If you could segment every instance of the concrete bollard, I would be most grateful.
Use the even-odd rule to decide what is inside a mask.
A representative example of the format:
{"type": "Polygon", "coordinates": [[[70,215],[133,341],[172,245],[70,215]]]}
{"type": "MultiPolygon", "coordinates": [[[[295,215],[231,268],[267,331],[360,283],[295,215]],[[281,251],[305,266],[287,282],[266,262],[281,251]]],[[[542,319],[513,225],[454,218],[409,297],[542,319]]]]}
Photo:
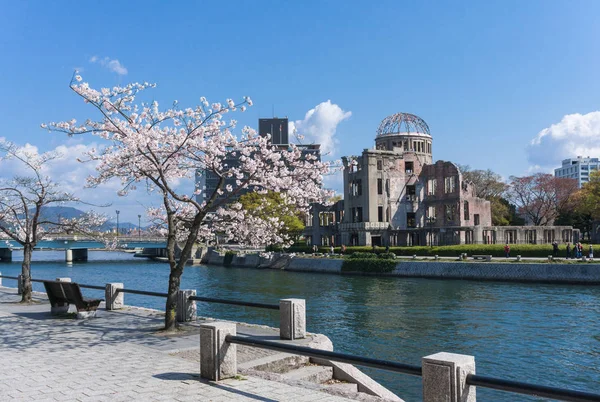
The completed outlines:
{"type": "Polygon", "coordinates": [[[586,262],[587,261],[587,257],[584,255],[583,254],[581,258],[583,262],[586,262]]]}
{"type": "Polygon", "coordinates": [[[435,260],[439,260],[439,256],[437,255],[435,255],[434,258],[435,260]]]}
{"type": "Polygon", "coordinates": [[[19,274],[18,277],[18,281],[17,279],[18,284],[17,285],[18,295],[22,295],[23,294],[24,286],[24,278],[22,274],[19,274]]]}
{"type": "Polygon", "coordinates": [[[305,338],[306,334],[306,314],[305,299],[281,299],[279,304],[280,306],[280,339],[292,340],[305,338]]]}
{"type": "Polygon", "coordinates": [[[107,283],[105,289],[105,310],[115,310],[120,309],[124,307],[124,293],[118,290],[124,288],[124,283],[107,283]]]}
{"type": "Polygon", "coordinates": [[[473,356],[442,352],[431,355],[422,358],[423,402],[443,401],[454,402],[476,402],[476,388],[465,383],[467,374],[475,374],[475,361],[473,356]]]}
{"type": "Polygon", "coordinates": [[[60,282],[70,282],[68,283],[72,282],[71,278],[67,277],[65,277],[59,278],[61,277],[55,279],[57,280],[55,281],[60,282]]]}
{"type": "Polygon", "coordinates": [[[521,261],[521,255],[517,255],[516,257],[516,261],[519,261],[517,262],[521,261]]]}
{"type": "Polygon", "coordinates": [[[226,343],[225,338],[228,335],[236,335],[236,324],[227,322],[212,322],[200,325],[200,373],[201,377],[213,381],[217,381],[233,377],[237,375],[237,349],[235,344],[226,343]]]}
{"type": "Polygon", "coordinates": [[[196,320],[196,315],[197,309],[195,300],[191,301],[187,299],[191,296],[196,296],[196,290],[179,290],[177,294],[177,303],[176,318],[177,322],[187,322],[196,320]]]}
{"type": "Polygon", "coordinates": [[[414,254],[412,257],[413,260],[416,260],[417,258],[416,254],[415,256],[414,254]]]}

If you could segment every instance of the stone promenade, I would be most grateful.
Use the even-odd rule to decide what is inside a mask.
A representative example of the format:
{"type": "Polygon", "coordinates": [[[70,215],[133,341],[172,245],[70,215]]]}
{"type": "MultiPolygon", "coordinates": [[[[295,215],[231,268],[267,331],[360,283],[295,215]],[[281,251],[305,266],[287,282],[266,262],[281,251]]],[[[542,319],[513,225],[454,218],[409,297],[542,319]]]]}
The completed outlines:
{"type": "MultiPolygon", "coordinates": [[[[49,314],[50,307],[44,297],[38,294],[33,305],[21,305],[15,290],[0,287],[0,401],[7,401],[152,401],[347,401],[351,399],[311,389],[251,376],[242,376],[217,383],[199,379],[199,362],[179,357],[187,351],[199,350],[199,338],[196,328],[189,327],[176,336],[165,335],[158,331],[164,318],[157,311],[129,308],[115,312],[99,311],[97,318],[86,320],[76,320],[70,317],[54,317],[49,314]]],[[[241,353],[240,360],[252,358],[252,350],[241,353]]],[[[254,330],[238,326],[238,334],[254,330]]]]}

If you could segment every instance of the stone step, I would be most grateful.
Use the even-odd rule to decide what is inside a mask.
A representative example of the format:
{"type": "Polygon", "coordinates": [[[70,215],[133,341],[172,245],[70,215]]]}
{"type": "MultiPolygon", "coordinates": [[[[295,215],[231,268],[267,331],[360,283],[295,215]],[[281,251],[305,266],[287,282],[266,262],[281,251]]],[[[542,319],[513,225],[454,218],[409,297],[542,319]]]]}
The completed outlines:
{"type": "Polygon", "coordinates": [[[287,354],[289,353],[278,353],[276,354],[249,361],[244,363],[238,364],[238,368],[243,370],[250,369],[281,374],[292,371],[304,366],[309,361],[309,357],[287,354]]]}
{"type": "Polygon", "coordinates": [[[333,375],[333,369],[332,367],[313,365],[309,365],[291,371],[283,375],[286,379],[307,381],[320,384],[325,382],[331,380],[333,375]]]}
{"type": "Polygon", "coordinates": [[[358,389],[358,385],[353,383],[341,382],[336,382],[338,383],[324,384],[327,388],[340,390],[344,392],[350,392],[355,393],[359,392],[358,389]]]}

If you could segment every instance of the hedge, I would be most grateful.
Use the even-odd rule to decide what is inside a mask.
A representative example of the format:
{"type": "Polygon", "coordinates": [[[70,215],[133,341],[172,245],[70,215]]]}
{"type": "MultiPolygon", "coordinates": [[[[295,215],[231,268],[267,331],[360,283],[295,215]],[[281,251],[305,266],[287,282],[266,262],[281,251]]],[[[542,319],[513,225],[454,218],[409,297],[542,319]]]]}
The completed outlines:
{"type": "MultiPolygon", "coordinates": [[[[461,245],[435,246],[389,247],[389,252],[399,256],[432,256],[436,255],[443,256],[458,256],[463,253],[469,255],[478,254],[491,255],[495,257],[504,257],[504,244],[465,244],[461,245]]],[[[539,257],[544,258],[552,254],[553,249],[551,244],[510,244],[510,256],[520,255],[523,257],[539,257]]],[[[386,249],[384,247],[358,246],[347,246],[345,254],[363,253],[376,254],[385,254],[386,249]]],[[[297,252],[313,253],[312,246],[293,246],[286,250],[288,252],[297,252]]],[[[559,244],[559,257],[566,257],[566,244],[559,244]]],[[[330,247],[318,247],[318,252],[325,253],[330,253],[330,247]]],[[[600,253],[600,245],[593,245],[596,253],[600,253]]],[[[584,254],[588,254],[589,244],[584,245],[584,254]]],[[[340,253],[340,246],[333,249],[335,253],[340,253]]]]}
{"type": "Polygon", "coordinates": [[[381,258],[365,258],[361,259],[355,258],[349,258],[343,260],[341,271],[344,272],[354,272],[377,273],[383,273],[390,272],[394,270],[397,264],[397,262],[393,260],[381,258]]]}

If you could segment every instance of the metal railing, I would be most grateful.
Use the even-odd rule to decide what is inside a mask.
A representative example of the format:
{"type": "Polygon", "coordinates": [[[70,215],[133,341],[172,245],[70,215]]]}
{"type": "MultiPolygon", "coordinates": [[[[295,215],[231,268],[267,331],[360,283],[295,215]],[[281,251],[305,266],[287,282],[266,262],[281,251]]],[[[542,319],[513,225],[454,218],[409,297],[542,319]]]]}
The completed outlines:
{"type": "MultiPolygon", "coordinates": [[[[233,335],[227,335],[224,340],[230,343],[256,347],[282,352],[291,353],[308,357],[317,358],[369,367],[422,377],[422,367],[384,360],[369,358],[353,355],[281,343],[248,337],[233,335]]],[[[527,395],[550,398],[563,401],[600,401],[600,394],[565,389],[483,376],[472,374],[468,374],[465,381],[468,385],[527,395]]]]}
{"type": "Polygon", "coordinates": [[[277,351],[287,353],[292,352],[299,355],[315,358],[323,358],[334,361],[365,366],[387,370],[415,376],[422,376],[422,367],[395,362],[382,360],[323,350],[287,344],[247,337],[243,337],[235,335],[227,335],[225,339],[227,342],[277,351]]]}
{"type": "MultiPolygon", "coordinates": [[[[260,308],[275,310],[279,310],[280,306],[277,304],[273,304],[250,302],[213,298],[194,296],[189,296],[188,300],[193,301],[197,301],[209,303],[215,303],[260,308]]],[[[116,289],[117,292],[157,297],[168,297],[167,293],[147,291],[123,288],[116,289]]],[[[100,290],[106,290],[105,286],[92,285],[77,283],[81,289],[82,288],[100,290]]],[[[18,281],[19,277],[0,275],[0,278],[10,279],[18,281]]],[[[52,280],[36,279],[31,278],[30,281],[40,283],[46,282],[52,280]]]]}
{"type": "Polygon", "coordinates": [[[263,308],[266,309],[279,310],[280,306],[276,304],[267,304],[263,303],[247,302],[231,300],[212,298],[203,297],[195,296],[189,296],[188,300],[204,302],[215,303],[227,304],[232,305],[237,305],[249,307],[263,308]]]}

